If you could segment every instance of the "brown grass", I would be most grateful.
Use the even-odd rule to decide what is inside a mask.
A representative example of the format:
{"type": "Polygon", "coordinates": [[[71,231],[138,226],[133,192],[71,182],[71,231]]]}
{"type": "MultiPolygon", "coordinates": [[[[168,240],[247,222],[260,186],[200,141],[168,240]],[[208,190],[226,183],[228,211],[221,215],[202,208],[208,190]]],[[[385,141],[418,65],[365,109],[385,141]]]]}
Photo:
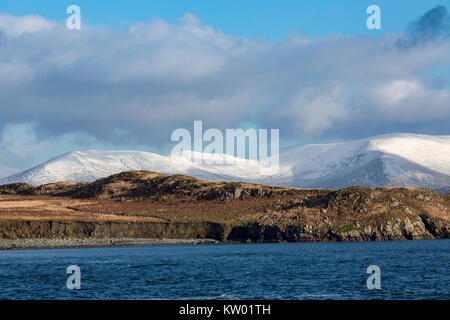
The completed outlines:
{"type": "Polygon", "coordinates": [[[345,226],[370,223],[391,217],[405,217],[422,214],[450,221],[450,195],[439,195],[430,190],[413,188],[381,188],[373,189],[358,187],[351,187],[336,191],[302,189],[261,185],[237,182],[213,182],[180,175],[169,176],[156,173],[139,171],[122,173],[87,184],[60,183],[34,187],[23,184],[0,186],[0,215],[0,219],[61,220],[94,221],[169,221],[173,222],[204,221],[227,223],[243,223],[253,221],[258,221],[268,224],[277,224],[320,225],[325,222],[345,226]],[[236,196],[236,189],[241,190],[241,195],[236,196]]]}

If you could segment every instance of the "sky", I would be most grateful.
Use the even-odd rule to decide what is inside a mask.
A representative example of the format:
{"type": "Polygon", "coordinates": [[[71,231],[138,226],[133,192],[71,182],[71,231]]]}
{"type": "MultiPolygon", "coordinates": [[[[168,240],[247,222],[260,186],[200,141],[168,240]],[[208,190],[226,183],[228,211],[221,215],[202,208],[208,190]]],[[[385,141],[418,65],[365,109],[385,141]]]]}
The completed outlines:
{"type": "Polygon", "coordinates": [[[279,128],[282,150],[307,143],[323,143],[362,138],[374,135],[398,132],[450,135],[450,1],[373,1],[353,0],[331,1],[229,1],[210,0],[126,1],[47,1],[1,0],[0,5],[0,171],[0,176],[35,165],[66,152],[79,149],[138,150],[162,153],[171,152],[170,134],[177,128],[192,129],[194,120],[202,120],[205,128],[279,128]],[[81,8],[81,30],[66,29],[66,8],[73,3],[81,8]],[[368,30],[366,8],[374,3],[381,8],[381,30],[368,30]]]}
{"type": "Polygon", "coordinates": [[[138,22],[148,22],[157,17],[171,23],[177,23],[180,17],[187,12],[194,14],[207,24],[221,29],[224,33],[237,36],[265,39],[273,41],[281,40],[288,36],[300,33],[313,38],[336,33],[348,35],[370,35],[396,31],[403,31],[407,23],[431,8],[442,5],[450,4],[448,0],[439,1],[407,0],[384,0],[380,1],[366,0],[324,0],[318,1],[306,0],[285,0],[281,2],[272,0],[243,0],[239,1],[227,0],[168,0],[164,1],[146,0],[85,0],[69,1],[61,0],[57,1],[51,0],[2,0],[0,4],[0,12],[19,16],[29,14],[39,15],[53,21],[62,21],[66,19],[65,10],[70,4],[76,4],[82,9],[84,21],[92,25],[113,27],[119,29],[125,29],[131,24],[138,22]],[[383,10],[383,23],[382,30],[373,32],[367,29],[365,23],[367,7],[373,4],[380,6],[383,10]]]}

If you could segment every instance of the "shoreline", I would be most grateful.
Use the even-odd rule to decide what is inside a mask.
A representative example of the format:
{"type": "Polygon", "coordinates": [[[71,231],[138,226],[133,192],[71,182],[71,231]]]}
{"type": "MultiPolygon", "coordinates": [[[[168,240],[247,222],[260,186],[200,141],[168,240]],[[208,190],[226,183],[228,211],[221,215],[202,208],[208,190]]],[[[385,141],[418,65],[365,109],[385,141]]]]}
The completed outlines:
{"type": "MultiPolygon", "coordinates": [[[[223,244],[249,244],[249,242],[224,242],[213,239],[167,239],[145,238],[124,238],[82,239],[73,238],[71,239],[49,239],[37,238],[35,239],[0,239],[0,252],[4,251],[25,250],[38,250],[61,249],[93,248],[132,247],[159,246],[194,245],[223,244]]],[[[326,241],[277,242],[250,242],[255,244],[272,243],[277,243],[281,244],[292,243],[357,243],[380,242],[396,242],[400,241],[404,242],[434,240],[450,240],[447,238],[426,238],[422,239],[399,239],[377,240],[349,241],[338,241],[334,240],[326,241]]]]}
{"type": "Polygon", "coordinates": [[[161,239],[139,238],[118,238],[88,239],[49,239],[37,238],[35,239],[0,239],[0,251],[21,250],[33,250],[56,249],[92,248],[123,247],[150,246],[188,245],[219,244],[222,242],[212,239],[161,239]]]}

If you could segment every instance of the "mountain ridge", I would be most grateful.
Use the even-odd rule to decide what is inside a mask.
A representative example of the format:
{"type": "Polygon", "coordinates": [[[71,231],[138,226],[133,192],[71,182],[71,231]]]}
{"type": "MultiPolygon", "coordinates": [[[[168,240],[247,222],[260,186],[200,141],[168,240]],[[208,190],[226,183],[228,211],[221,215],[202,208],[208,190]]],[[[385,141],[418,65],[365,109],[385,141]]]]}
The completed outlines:
{"type": "MultiPolygon", "coordinates": [[[[389,134],[350,141],[326,144],[313,144],[295,148],[280,155],[280,170],[275,174],[263,174],[264,166],[256,161],[237,158],[231,158],[236,161],[236,165],[198,164],[185,156],[173,158],[153,153],[137,151],[107,151],[89,150],[69,152],[30,169],[0,180],[0,184],[23,182],[34,185],[63,181],[72,182],[89,182],[121,172],[136,170],[144,170],[170,174],[183,174],[206,180],[244,181],[248,182],[297,187],[338,189],[354,185],[374,187],[404,186],[426,188],[437,190],[448,190],[450,183],[450,136],[435,136],[412,134],[389,134]]],[[[218,154],[202,154],[207,160],[217,159],[218,154]]]]}

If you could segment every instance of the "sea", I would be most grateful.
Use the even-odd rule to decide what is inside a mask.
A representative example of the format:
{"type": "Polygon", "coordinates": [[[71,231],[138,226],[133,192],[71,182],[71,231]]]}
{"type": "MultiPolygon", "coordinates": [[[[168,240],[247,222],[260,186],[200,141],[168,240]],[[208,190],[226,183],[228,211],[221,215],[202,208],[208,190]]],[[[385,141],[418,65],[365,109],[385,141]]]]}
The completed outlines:
{"type": "Polygon", "coordinates": [[[0,299],[85,299],[245,299],[334,300],[351,299],[450,299],[450,240],[427,240],[419,241],[300,243],[230,244],[92,248],[37,250],[22,250],[0,251],[0,299]]]}

